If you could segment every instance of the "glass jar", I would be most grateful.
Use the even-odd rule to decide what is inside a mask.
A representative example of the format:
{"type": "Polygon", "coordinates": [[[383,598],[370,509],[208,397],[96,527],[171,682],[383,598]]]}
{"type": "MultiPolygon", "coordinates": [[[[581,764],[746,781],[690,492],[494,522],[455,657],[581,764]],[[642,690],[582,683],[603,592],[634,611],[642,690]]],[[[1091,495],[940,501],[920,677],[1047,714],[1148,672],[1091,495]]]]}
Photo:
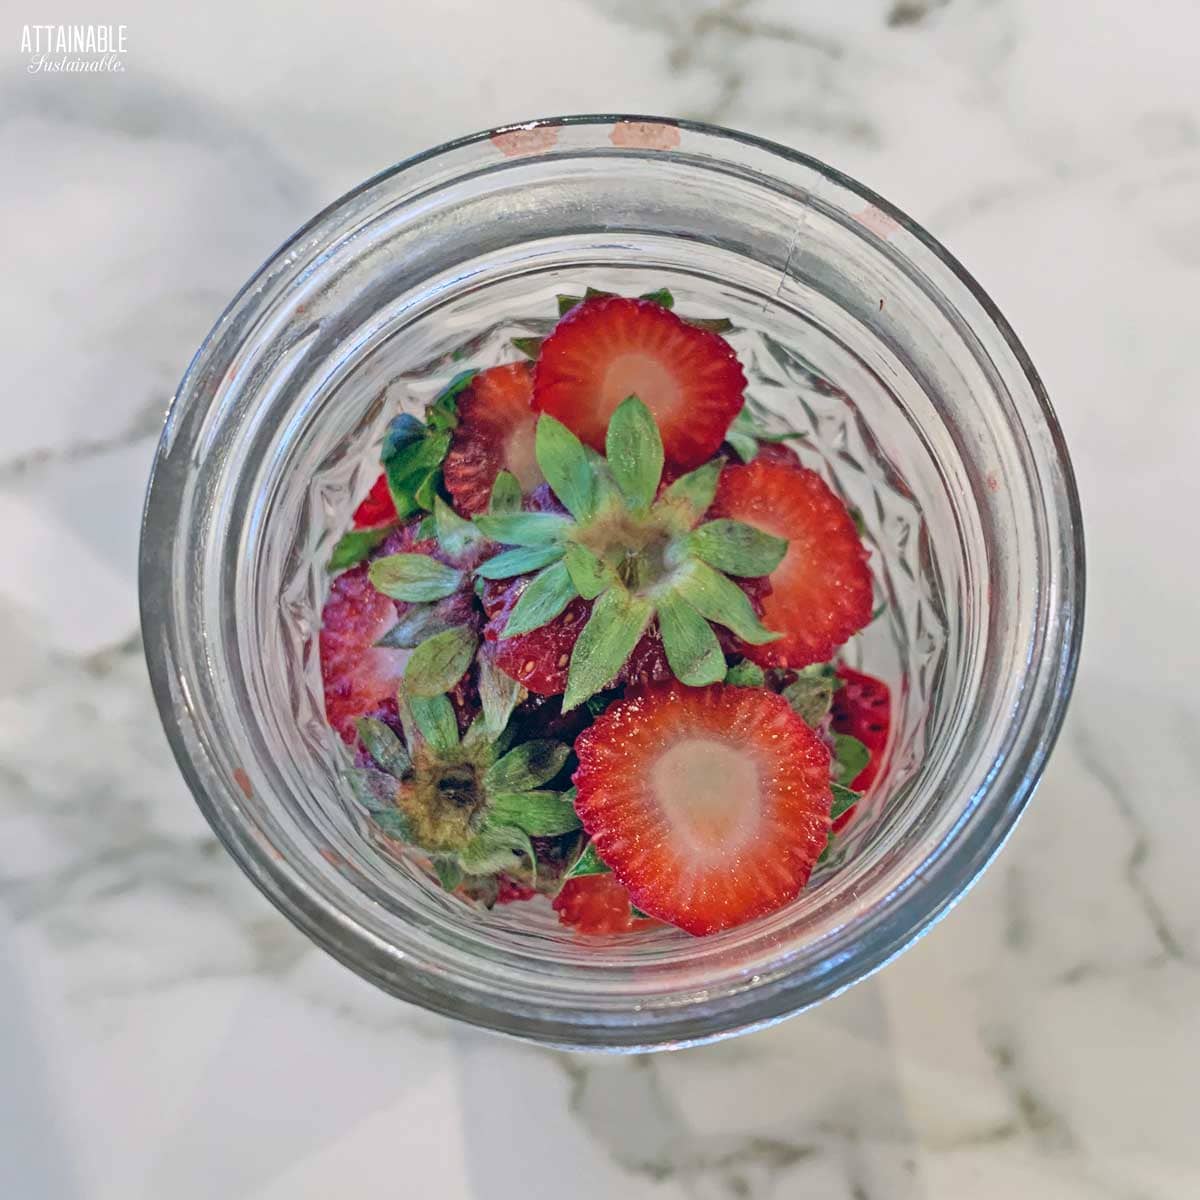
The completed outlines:
{"type": "Polygon", "coordinates": [[[320,214],[273,255],[221,316],[182,380],[157,451],[140,549],[142,622],[154,691],[173,750],[207,820],[248,875],[285,915],[340,961],[396,996],[477,1025],[549,1044],[623,1050],[678,1046],[765,1025],[860,981],[926,931],[968,888],[1008,836],[1036,784],[1062,719],[1078,657],[1083,599],[1083,546],[1078,503],[1066,450],[1042,385],[1016,337],[981,288],[939,243],[876,194],[813,159],[752,137],[684,122],[584,115],[467,137],[414,158],[370,180],[320,214]],[[317,641],[329,550],[376,473],[381,429],[400,407],[417,411],[457,369],[515,357],[508,339],[549,328],[556,294],[592,286],[633,294],[667,286],[685,314],[728,317],[763,420],[806,433],[800,452],[862,513],[883,611],[849,651],[893,688],[893,739],[883,774],[830,864],[788,908],[704,940],[670,929],[586,941],[559,927],[544,901],[477,911],[448,896],[374,840],[337,777],[345,751],[323,720],[317,641]]]}

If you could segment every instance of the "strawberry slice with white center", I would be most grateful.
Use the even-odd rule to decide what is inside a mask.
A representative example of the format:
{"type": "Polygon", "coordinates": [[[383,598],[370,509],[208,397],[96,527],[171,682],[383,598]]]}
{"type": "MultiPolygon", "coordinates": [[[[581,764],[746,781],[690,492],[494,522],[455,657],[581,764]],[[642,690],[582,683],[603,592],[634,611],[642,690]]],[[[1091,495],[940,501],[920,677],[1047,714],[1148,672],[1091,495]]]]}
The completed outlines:
{"type": "Polygon", "coordinates": [[[355,720],[363,715],[394,719],[396,715],[396,693],[404,672],[404,651],[376,647],[375,643],[398,621],[396,603],[373,588],[367,576],[368,565],[364,563],[334,578],[323,610],[319,646],[326,715],[330,725],[347,742],[353,744],[356,738],[355,720]]]}
{"type": "Polygon", "coordinates": [[[536,414],[532,407],[532,371],[526,362],[493,367],[480,373],[457,398],[458,422],[443,467],[444,482],[458,512],[464,516],[486,511],[495,479],[502,469],[512,473],[526,494],[544,481],[534,454],[536,414]]]}
{"type": "Polygon", "coordinates": [[[871,620],[873,589],[866,551],[847,508],[817,473],[773,454],[759,457],[747,465],[729,465],[723,470],[710,516],[729,517],[789,541],[785,556],[768,578],[772,589],[763,602],[762,624],[784,636],[763,645],[742,647],[744,655],[761,665],[796,669],[828,660],[836,649],[871,620]]]}
{"type": "Polygon", "coordinates": [[[577,740],[576,809],[599,854],[641,910],[699,936],[731,927],[783,907],[801,891],[829,837],[831,801],[829,752],[820,738],[797,716],[781,696],[761,690],[724,685],[696,689],[672,684],[647,688],[612,705],[577,740]]]}
{"type": "Polygon", "coordinates": [[[557,418],[593,449],[604,452],[606,431],[613,412],[629,395],[636,395],[650,410],[661,433],[666,463],[686,471],[698,466],[714,455],[742,404],[746,379],[734,351],[719,335],[693,327],[660,305],[644,300],[612,296],[584,301],[569,312],[543,342],[534,371],[534,407],[557,418]]]}

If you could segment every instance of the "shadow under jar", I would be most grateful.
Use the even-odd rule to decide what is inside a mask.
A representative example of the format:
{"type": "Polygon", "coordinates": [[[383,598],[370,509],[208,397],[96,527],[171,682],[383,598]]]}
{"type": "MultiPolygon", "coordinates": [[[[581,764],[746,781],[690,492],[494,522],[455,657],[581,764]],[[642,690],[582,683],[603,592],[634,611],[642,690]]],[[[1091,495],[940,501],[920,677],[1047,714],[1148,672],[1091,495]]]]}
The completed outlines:
{"type": "Polygon", "coordinates": [[[1015,336],[976,283],[930,236],[880,198],[812,158],[723,129],[651,119],[589,116],[551,120],[464,139],[387,170],[326,210],[275,253],[227,309],[191,364],[167,417],[147,500],[141,551],[142,622],[154,691],[173,750],[205,816],[246,873],[293,922],[343,963],[394,995],[474,1024],[550,1044],[618,1050],[676,1046],[747,1030],[796,1012],[864,978],[930,927],[968,887],[1006,839],[1036,783],[1062,720],[1079,650],[1084,560],[1078,504],[1065,447],[1042,386],[1015,336]],[[509,339],[549,329],[557,294],[590,286],[633,294],[667,286],[685,315],[729,317],[755,408],[769,428],[804,432],[799,452],[863,515],[881,613],[846,652],[891,685],[894,729],[884,772],[832,858],[795,902],[773,915],[702,940],[668,928],[618,937],[581,939],[561,928],[543,900],[479,912],[448,896],[374,834],[338,779],[346,751],[324,721],[317,644],[329,552],[376,473],[379,436],[397,410],[419,411],[458,370],[516,358],[509,339]]]}

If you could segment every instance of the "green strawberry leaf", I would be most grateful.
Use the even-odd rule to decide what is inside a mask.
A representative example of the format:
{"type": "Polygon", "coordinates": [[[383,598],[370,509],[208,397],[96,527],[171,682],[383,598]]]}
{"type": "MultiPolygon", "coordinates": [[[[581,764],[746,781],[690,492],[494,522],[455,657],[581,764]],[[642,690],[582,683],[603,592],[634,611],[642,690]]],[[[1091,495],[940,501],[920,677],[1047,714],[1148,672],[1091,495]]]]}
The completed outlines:
{"type": "Polygon", "coordinates": [[[409,695],[405,692],[404,697],[413,721],[422,736],[436,752],[445,753],[452,751],[459,745],[459,737],[457,719],[449,698],[443,694],[429,697],[409,695]]]}
{"type": "Polygon", "coordinates": [[[611,507],[625,508],[625,502],[607,461],[604,456],[589,446],[584,445],[584,451],[592,473],[592,514],[597,514],[611,507]]]}
{"type": "Polygon", "coordinates": [[[468,873],[479,875],[487,875],[500,871],[513,869],[517,866],[514,856],[520,854],[528,858],[531,868],[536,872],[536,856],[528,834],[514,826],[485,824],[483,828],[462,851],[459,856],[461,864],[468,873]]]}
{"type": "Polygon", "coordinates": [[[680,532],[690,529],[696,524],[713,503],[722,467],[721,462],[710,462],[676,479],[664,492],[654,507],[677,511],[679,516],[677,524],[680,532]]]}
{"type": "Polygon", "coordinates": [[[345,534],[335,546],[326,568],[331,573],[339,572],[355,565],[364,560],[390,533],[392,525],[380,528],[357,530],[353,530],[345,534]]]}
{"type": "Polygon", "coordinates": [[[559,500],[577,521],[586,521],[594,512],[594,489],[593,472],[584,448],[578,437],[553,417],[544,413],[538,419],[535,434],[535,455],[542,474],[559,500]]]}
{"type": "Polygon", "coordinates": [[[785,443],[792,440],[807,440],[808,434],[802,431],[790,431],[779,433],[768,433],[760,430],[757,435],[757,440],[761,443],[785,443]]]}
{"type": "Polygon", "coordinates": [[[515,337],[510,340],[512,345],[521,353],[530,359],[536,360],[540,352],[541,345],[544,339],[540,337],[515,337]]]}
{"type": "Polygon", "coordinates": [[[567,712],[607,685],[619,671],[641,637],[653,614],[653,608],[645,598],[632,595],[623,588],[613,587],[599,597],[572,651],[561,712],[567,712]]]}
{"type": "Polygon", "coordinates": [[[430,511],[440,476],[440,466],[449,448],[451,435],[448,427],[436,430],[429,428],[410,414],[402,413],[392,420],[385,433],[381,455],[381,460],[398,518],[403,519],[419,511],[430,511]]]}
{"type": "Polygon", "coordinates": [[[570,801],[565,799],[562,793],[550,791],[515,792],[494,795],[488,821],[519,828],[531,836],[558,836],[579,829],[581,824],[570,801]]]}
{"type": "Polygon", "coordinates": [[[619,696],[619,692],[613,691],[594,695],[587,700],[584,705],[592,719],[601,715],[619,696]]]}
{"type": "Polygon", "coordinates": [[[728,519],[718,519],[699,526],[688,536],[688,549],[698,558],[725,573],[746,577],[759,577],[769,575],[781,562],[787,550],[788,540],[774,536],[745,523],[728,519]]]}
{"type": "Polygon", "coordinates": [[[809,725],[814,727],[821,723],[830,711],[833,694],[839,683],[832,664],[813,664],[800,671],[797,679],[785,688],[782,694],[796,713],[809,725]]]}
{"type": "Polygon", "coordinates": [[[500,638],[505,639],[539,628],[550,622],[562,612],[578,593],[565,564],[560,561],[543,568],[529,583],[521,594],[509,617],[500,638]]]}
{"type": "Polygon", "coordinates": [[[564,561],[573,583],[581,596],[589,600],[593,599],[617,581],[615,573],[597,556],[581,544],[576,542],[568,542],[565,549],[564,561]]]}
{"type": "Polygon", "coordinates": [[[499,543],[512,546],[542,546],[561,540],[562,536],[571,526],[571,521],[565,516],[555,513],[515,512],[511,513],[483,514],[474,517],[474,523],[486,537],[499,543]]]}
{"type": "Polygon", "coordinates": [[[481,540],[482,535],[471,522],[461,517],[439,496],[435,496],[433,502],[433,510],[436,537],[448,555],[456,557],[462,554],[473,544],[481,540]]]}
{"type": "Polygon", "coordinates": [[[477,634],[469,627],[459,626],[434,635],[416,647],[405,666],[404,687],[409,697],[430,697],[451,691],[471,666],[478,643],[477,634]]]}
{"type": "Polygon", "coordinates": [[[535,546],[523,546],[503,552],[485,561],[475,568],[475,573],[478,577],[486,579],[504,579],[538,570],[555,562],[564,556],[564,548],[560,543],[535,546]]]}
{"type": "Polygon", "coordinates": [[[400,413],[391,420],[385,430],[381,448],[381,461],[386,468],[388,463],[412,448],[421,446],[429,432],[428,428],[421,420],[409,413],[400,413]]]}
{"type": "Polygon", "coordinates": [[[797,431],[790,431],[782,433],[769,433],[762,429],[749,406],[744,404],[726,434],[726,441],[735,451],[744,463],[748,463],[757,455],[760,443],[784,442],[794,439],[803,439],[808,435],[797,431]]]}
{"type": "Polygon", "coordinates": [[[559,294],[556,297],[558,316],[563,316],[583,301],[584,297],[579,295],[559,294]]]}
{"type": "Polygon", "coordinates": [[[761,688],[765,686],[766,679],[764,670],[757,664],[743,658],[742,661],[728,668],[724,681],[727,685],[757,688],[761,688]]]}
{"type": "Polygon", "coordinates": [[[411,763],[408,753],[398,737],[389,726],[375,719],[364,717],[356,720],[356,727],[359,737],[367,751],[382,770],[398,779],[402,778],[410,769],[411,763]]]}
{"type": "Polygon", "coordinates": [[[858,739],[849,734],[834,733],[834,759],[837,781],[848,785],[868,766],[871,757],[870,750],[858,739]]]}
{"type": "Polygon", "coordinates": [[[455,860],[444,858],[433,858],[432,865],[440,885],[446,892],[453,892],[463,883],[464,873],[460,864],[455,860]]]}
{"type": "Polygon", "coordinates": [[[696,328],[719,334],[730,332],[734,327],[733,321],[728,318],[696,318],[682,317],[683,322],[696,328]]]}
{"type": "Polygon", "coordinates": [[[672,590],[706,619],[724,626],[743,640],[755,644],[762,644],[779,639],[781,635],[762,626],[745,592],[726,577],[703,562],[692,559],[676,572],[672,590]]]}
{"type": "Polygon", "coordinates": [[[657,617],[668,662],[674,675],[686,685],[699,687],[724,680],[726,668],[723,652],[710,624],[690,604],[669,591],[657,599],[657,617]]]}
{"type": "Polygon", "coordinates": [[[383,557],[372,562],[368,572],[370,581],[376,590],[394,599],[416,602],[426,602],[444,598],[458,590],[463,581],[463,573],[426,555],[413,553],[402,553],[383,557]]]}
{"type": "Polygon", "coordinates": [[[426,412],[426,419],[430,429],[436,431],[451,431],[458,426],[457,405],[457,397],[471,384],[478,373],[478,369],[472,368],[457,373],[429,406],[426,412]]]}
{"type": "Polygon", "coordinates": [[[489,792],[500,793],[522,792],[537,788],[554,778],[562,769],[571,753],[571,747],[564,743],[546,739],[538,739],[519,744],[497,761],[486,773],[484,781],[489,792]]]}
{"type": "Polygon", "coordinates": [[[658,428],[649,409],[638,397],[630,395],[613,412],[606,434],[606,456],[609,467],[629,507],[636,511],[647,510],[654,500],[662,472],[664,460],[663,447],[658,428]]]}
{"type": "Polygon", "coordinates": [[[376,647],[394,649],[412,649],[431,636],[452,627],[438,604],[415,604],[402,616],[397,623],[375,643],[376,647]]]}
{"type": "Polygon", "coordinates": [[[504,731],[515,707],[527,694],[526,689],[496,666],[490,654],[482,652],[479,656],[479,688],[483,720],[486,731],[493,742],[504,731]]]}
{"type": "Polygon", "coordinates": [[[733,449],[743,463],[749,463],[755,458],[758,452],[758,442],[754,437],[737,432],[731,431],[726,434],[725,440],[733,449]]]}
{"type": "Polygon", "coordinates": [[[506,470],[502,470],[497,475],[490,494],[488,512],[492,514],[519,512],[521,508],[522,496],[522,489],[515,476],[506,470]]]}
{"type": "Polygon", "coordinates": [[[568,879],[585,876],[609,873],[611,869],[599,856],[592,842],[588,842],[579,856],[569,870],[565,873],[564,882],[568,879]]]}
{"type": "Polygon", "coordinates": [[[410,823],[405,815],[397,809],[393,808],[372,814],[372,819],[377,828],[388,836],[404,842],[413,842],[413,833],[410,823]]]}
{"type": "Polygon", "coordinates": [[[660,288],[648,293],[642,294],[639,298],[656,304],[669,310],[674,308],[674,298],[671,292],[665,288],[660,288]]]}
{"type": "Polygon", "coordinates": [[[830,820],[836,820],[856,804],[861,798],[862,793],[857,792],[836,782],[831,782],[831,787],[833,798],[830,815],[830,820]]]}
{"type": "Polygon", "coordinates": [[[355,801],[365,810],[373,815],[380,812],[395,810],[397,782],[391,775],[369,768],[345,769],[342,774],[355,801]]]}
{"type": "MultiPolygon", "coordinates": [[[[442,473],[440,467],[429,472],[420,483],[414,494],[414,498],[421,509],[425,511],[431,511],[442,483],[442,473]]],[[[449,444],[449,434],[445,435],[447,448],[449,444]]]]}

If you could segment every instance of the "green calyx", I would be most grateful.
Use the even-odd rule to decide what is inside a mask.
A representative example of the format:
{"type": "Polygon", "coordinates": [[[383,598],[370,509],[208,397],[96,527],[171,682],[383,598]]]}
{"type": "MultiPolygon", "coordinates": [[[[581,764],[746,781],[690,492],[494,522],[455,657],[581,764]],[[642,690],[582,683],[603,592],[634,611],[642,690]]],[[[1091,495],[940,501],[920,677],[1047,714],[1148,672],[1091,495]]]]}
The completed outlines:
{"type": "Polygon", "coordinates": [[[499,579],[537,571],[511,612],[502,637],[526,633],[552,622],[577,596],[595,602],[570,658],[563,711],[574,708],[614,679],[650,623],[657,620],[670,668],[682,682],[696,687],[724,680],[726,664],[712,624],[723,625],[745,640],[759,645],[780,636],[762,626],[745,592],[728,577],[769,575],[785,554],[787,542],[736,520],[702,521],[715,495],[721,464],[709,463],[676,480],[659,495],[664,460],[661,436],[648,406],[632,395],[615,410],[608,427],[604,457],[583,446],[574,433],[548,414],[539,418],[534,445],[540,470],[569,515],[505,511],[476,516],[474,523],[483,535],[507,548],[475,569],[482,578],[499,579]]]}
{"type": "Polygon", "coordinates": [[[794,681],[784,688],[782,694],[796,713],[811,727],[815,727],[821,723],[831,710],[834,692],[842,685],[832,662],[807,666],[799,671],[794,681]]]}
{"type": "Polygon", "coordinates": [[[726,441],[744,463],[748,463],[756,457],[762,444],[777,443],[804,439],[808,436],[804,432],[792,431],[776,433],[769,432],[765,429],[747,404],[737,415],[726,434],[726,441]]]}
{"type": "Polygon", "coordinates": [[[356,723],[360,739],[374,765],[345,773],[354,797],[382,833],[428,854],[442,885],[453,891],[465,878],[507,873],[537,885],[537,862],[530,838],[567,836],[581,828],[572,803],[573,791],[554,786],[572,752],[567,744],[541,739],[509,746],[508,715],[524,690],[504,685],[502,673],[481,666],[480,688],[484,711],[462,737],[454,708],[446,693],[428,694],[434,680],[461,677],[476,648],[474,632],[453,628],[426,640],[413,652],[398,699],[404,739],[384,722],[364,717],[356,723]]]}
{"type": "Polygon", "coordinates": [[[433,511],[441,474],[441,465],[449,448],[452,432],[457,424],[457,396],[470,385],[477,371],[469,370],[458,374],[427,408],[424,422],[407,413],[400,414],[391,421],[385,433],[381,454],[381,460],[398,518],[402,520],[416,513],[433,511]]]}
{"type": "MultiPolygon", "coordinates": [[[[476,531],[447,507],[438,495],[442,463],[450,447],[452,433],[458,422],[457,398],[470,384],[477,372],[470,369],[457,374],[427,407],[424,422],[408,412],[394,417],[385,429],[380,458],[398,520],[404,520],[422,512],[432,514],[430,536],[437,535],[451,554],[459,553],[469,545],[463,537],[477,537],[476,531]]],[[[364,561],[395,527],[394,520],[383,526],[349,531],[336,544],[327,565],[329,572],[341,571],[364,561]]]]}

